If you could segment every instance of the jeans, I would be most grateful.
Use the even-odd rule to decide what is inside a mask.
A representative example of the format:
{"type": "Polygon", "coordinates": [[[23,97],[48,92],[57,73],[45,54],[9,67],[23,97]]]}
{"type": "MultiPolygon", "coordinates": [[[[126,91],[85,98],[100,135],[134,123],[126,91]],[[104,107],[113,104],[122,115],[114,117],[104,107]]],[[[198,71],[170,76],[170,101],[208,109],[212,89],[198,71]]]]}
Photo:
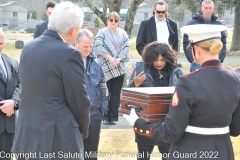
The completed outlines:
{"type": "Polygon", "coordinates": [[[200,68],[200,65],[196,63],[191,63],[190,66],[190,72],[193,72],[200,68]]]}

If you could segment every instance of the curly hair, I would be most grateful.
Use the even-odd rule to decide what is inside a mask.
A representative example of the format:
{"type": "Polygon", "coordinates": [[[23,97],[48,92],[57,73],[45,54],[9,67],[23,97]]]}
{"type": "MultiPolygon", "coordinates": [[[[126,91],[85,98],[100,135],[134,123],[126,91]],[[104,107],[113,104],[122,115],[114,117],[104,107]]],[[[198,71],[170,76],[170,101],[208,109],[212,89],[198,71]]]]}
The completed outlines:
{"type": "Polygon", "coordinates": [[[177,54],[175,50],[173,50],[171,46],[165,43],[159,43],[156,41],[154,41],[145,46],[142,53],[143,53],[142,58],[145,63],[146,67],[151,70],[151,69],[153,66],[153,62],[157,60],[160,54],[163,57],[166,62],[166,66],[164,67],[171,68],[171,69],[174,68],[177,66],[177,54]]]}
{"type": "Polygon", "coordinates": [[[157,80],[159,76],[159,74],[157,70],[153,65],[153,63],[157,60],[160,55],[162,56],[166,63],[165,67],[161,70],[161,73],[165,75],[168,78],[172,72],[177,66],[177,54],[175,50],[173,50],[171,46],[165,43],[159,43],[156,41],[154,41],[145,46],[142,53],[142,58],[145,63],[145,66],[150,72],[153,77],[156,86],[157,84],[157,80]]]}

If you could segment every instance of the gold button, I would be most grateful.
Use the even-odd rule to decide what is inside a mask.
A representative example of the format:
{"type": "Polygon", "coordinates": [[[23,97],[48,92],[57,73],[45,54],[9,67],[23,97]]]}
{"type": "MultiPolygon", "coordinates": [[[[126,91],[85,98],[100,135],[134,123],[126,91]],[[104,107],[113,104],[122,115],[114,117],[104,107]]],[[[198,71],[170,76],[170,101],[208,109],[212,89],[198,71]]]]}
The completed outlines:
{"type": "Polygon", "coordinates": [[[137,130],[137,128],[134,128],[134,130],[137,130]]]}
{"type": "Polygon", "coordinates": [[[148,131],[147,129],[146,134],[149,134],[149,130],[148,131]]]}
{"type": "Polygon", "coordinates": [[[144,130],[140,129],[140,133],[144,132],[142,131],[144,130]]]}

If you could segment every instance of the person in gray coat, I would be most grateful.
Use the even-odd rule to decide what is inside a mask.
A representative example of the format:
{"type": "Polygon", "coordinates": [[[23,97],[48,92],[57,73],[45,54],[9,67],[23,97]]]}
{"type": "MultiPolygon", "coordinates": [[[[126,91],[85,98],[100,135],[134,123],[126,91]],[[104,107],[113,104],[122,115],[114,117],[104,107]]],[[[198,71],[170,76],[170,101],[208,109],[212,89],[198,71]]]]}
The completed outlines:
{"type": "Polygon", "coordinates": [[[84,73],[84,64],[80,53],[76,48],[71,45],[75,43],[79,30],[82,26],[84,16],[82,11],[79,7],[68,1],[59,4],[52,13],[49,23],[49,29],[44,32],[42,36],[27,43],[23,49],[21,54],[19,67],[21,80],[22,90],[20,98],[21,100],[16,125],[14,141],[12,151],[16,155],[17,159],[41,159],[45,156],[45,160],[56,159],[62,159],[84,160],[83,156],[84,149],[82,140],[88,137],[88,130],[90,118],[90,108],[91,104],[86,91],[84,73]]]}
{"type": "MultiPolygon", "coordinates": [[[[176,51],[172,49],[170,45],[163,43],[159,43],[155,41],[145,46],[142,53],[143,62],[138,62],[135,69],[132,73],[127,87],[156,87],[171,86],[175,86],[179,77],[183,75],[183,73],[181,69],[181,65],[177,64],[176,51]]],[[[161,154],[167,154],[170,147],[171,143],[166,143],[150,139],[150,138],[142,136],[138,134],[135,134],[135,139],[137,144],[138,150],[138,155],[143,155],[138,157],[138,160],[149,160],[152,150],[153,152],[154,145],[157,145],[159,150],[161,154]]],[[[163,157],[162,160],[166,160],[163,157]]]]}

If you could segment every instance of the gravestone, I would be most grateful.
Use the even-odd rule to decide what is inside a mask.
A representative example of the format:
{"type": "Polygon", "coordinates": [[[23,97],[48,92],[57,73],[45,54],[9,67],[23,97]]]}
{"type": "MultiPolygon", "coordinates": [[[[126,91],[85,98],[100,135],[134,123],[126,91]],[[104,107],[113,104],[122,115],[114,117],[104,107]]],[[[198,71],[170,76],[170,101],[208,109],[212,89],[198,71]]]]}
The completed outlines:
{"type": "Polygon", "coordinates": [[[15,41],[15,48],[20,49],[22,49],[24,46],[24,41],[20,40],[16,40],[18,41],[15,41]]]}

